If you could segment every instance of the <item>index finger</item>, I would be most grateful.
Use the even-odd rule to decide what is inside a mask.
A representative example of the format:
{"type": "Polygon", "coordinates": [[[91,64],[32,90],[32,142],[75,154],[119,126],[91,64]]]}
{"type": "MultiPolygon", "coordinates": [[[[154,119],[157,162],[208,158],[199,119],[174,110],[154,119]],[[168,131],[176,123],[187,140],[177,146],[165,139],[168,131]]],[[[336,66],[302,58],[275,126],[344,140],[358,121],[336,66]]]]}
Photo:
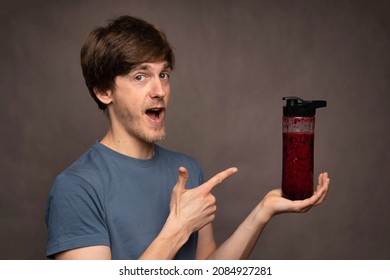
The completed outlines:
{"type": "Polygon", "coordinates": [[[223,182],[223,181],[237,172],[239,170],[235,167],[231,167],[233,168],[229,168],[217,174],[210,179],[206,182],[200,186],[201,188],[207,190],[205,191],[210,191],[216,186],[223,182]]]}

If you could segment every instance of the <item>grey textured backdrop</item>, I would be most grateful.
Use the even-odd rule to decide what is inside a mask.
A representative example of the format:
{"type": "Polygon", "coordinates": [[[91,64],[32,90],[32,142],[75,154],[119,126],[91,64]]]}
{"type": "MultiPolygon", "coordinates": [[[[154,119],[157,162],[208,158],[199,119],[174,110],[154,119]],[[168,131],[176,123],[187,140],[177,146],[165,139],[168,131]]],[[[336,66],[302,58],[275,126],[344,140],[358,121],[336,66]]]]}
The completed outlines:
{"type": "Polygon", "coordinates": [[[25,1],[3,0],[0,4],[0,85],[1,91],[0,184],[0,259],[44,259],[46,236],[44,210],[47,194],[54,178],[107,130],[107,121],[90,97],[84,83],[79,64],[79,50],[87,33],[94,27],[117,15],[128,14],[144,18],[165,30],[177,52],[177,67],[172,78],[172,96],[167,126],[168,136],[162,145],[195,156],[203,166],[207,178],[220,170],[232,165],[239,166],[240,172],[215,190],[218,206],[215,230],[218,244],[230,235],[249,212],[270,189],[281,186],[281,112],[283,96],[297,95],[307,99],[327,99],[328,107],[317,112],[315,152],[315,174],[327,169],[331,176],[331,188],[327,202],[304,215],[290,214],[278,216],[268,225],[252,255],[252,259],[390,259],[390,243],[389,122],[390,94],[390,1],[277,1],[171,1],[25,1]]]}

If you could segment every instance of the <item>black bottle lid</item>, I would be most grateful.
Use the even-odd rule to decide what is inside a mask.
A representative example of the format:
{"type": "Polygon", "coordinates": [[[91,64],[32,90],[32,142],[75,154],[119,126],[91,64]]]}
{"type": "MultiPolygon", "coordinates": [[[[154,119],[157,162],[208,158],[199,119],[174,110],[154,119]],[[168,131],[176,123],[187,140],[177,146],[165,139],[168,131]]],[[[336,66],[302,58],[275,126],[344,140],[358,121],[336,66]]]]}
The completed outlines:
{"type": "Polygon", "coordinates": [[[292,117],[310,117],[315,115],[316,111],[317,108],[326,107],[327,103],[325,100],[304,100],[300,98],[295,96],[290,96],[292,97],[283,97],[283,100],[286,100],[286,106],[283,107],[283,116],[292,117]]]}

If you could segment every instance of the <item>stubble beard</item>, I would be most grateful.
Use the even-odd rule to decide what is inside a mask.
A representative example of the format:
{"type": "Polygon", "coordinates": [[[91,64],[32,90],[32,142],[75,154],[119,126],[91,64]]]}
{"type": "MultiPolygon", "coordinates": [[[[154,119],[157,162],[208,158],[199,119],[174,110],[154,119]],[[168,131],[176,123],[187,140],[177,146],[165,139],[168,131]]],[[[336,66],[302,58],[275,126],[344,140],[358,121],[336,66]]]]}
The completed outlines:
{"type": "Polygon", "coordinates": [[[152,126],[153,133],[149,133],[149,132],[142,129],[143,128],[137,129],[139,127],[134,128],[133,130],[130,126],[127,133],[132,133],[132,135],[140,140],[150,144],[155,144],[165,139],[165,134],[166,136],[165,130],[165,126],[152,126]]]}
{"type": "Polygon", "coordinates": [[[139,117],[135,117],[125,110],[122,110],[118,107],[115,113],[116,113],[117,117],[122,125],[125,129],[128,135],[142,142],[150,144],[155,144],[165,139],[166,134],[165,129],[165,125],[159,126],[154,126],[150,124],[144,124],[143,114],[139,117]]]}

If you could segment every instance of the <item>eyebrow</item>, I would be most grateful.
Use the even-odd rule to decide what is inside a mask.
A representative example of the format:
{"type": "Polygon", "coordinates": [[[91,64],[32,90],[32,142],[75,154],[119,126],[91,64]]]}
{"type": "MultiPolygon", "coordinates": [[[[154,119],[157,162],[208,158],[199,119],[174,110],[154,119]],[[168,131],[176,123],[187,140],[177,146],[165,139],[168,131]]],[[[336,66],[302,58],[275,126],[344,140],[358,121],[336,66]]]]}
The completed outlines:
{"type": "MultiPolygon", "coordinates": [[[[150,69],[152,67],[147,63],[142,63],[138,65],[132,69],[132,71],[141,70],[145,70],[145,71],[150,69]]],[[[171,69],[171,66],[167,63],[169,62],[165,62],[163,66],[162,70],[166,70],[171,69]]]]}

